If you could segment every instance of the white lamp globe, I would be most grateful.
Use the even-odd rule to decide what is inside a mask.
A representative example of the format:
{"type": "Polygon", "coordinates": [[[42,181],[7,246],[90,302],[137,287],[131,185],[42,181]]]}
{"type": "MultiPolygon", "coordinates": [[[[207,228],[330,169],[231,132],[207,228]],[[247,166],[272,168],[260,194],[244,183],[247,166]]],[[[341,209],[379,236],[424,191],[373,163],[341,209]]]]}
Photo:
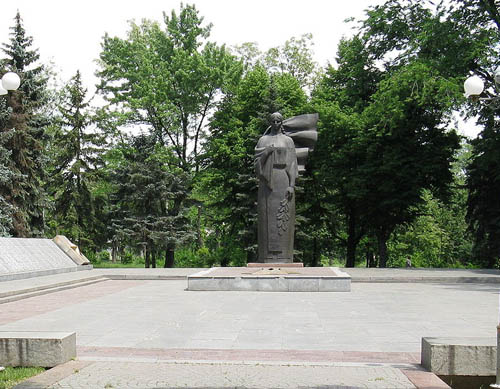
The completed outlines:
{"type": "Polygon", "coordinates": [[[2,78],[2,85],[4,89],[9,90],[16,90],[20,85],[20,78],[16,73],[12,72],[7,72],[2,78]]]}
{"type": "Polygon", "coordinates": [[[483,92],[484,88],[484,83],[481,78],[476,75],[469,77],[464,83],[465,97],[478,96],[483,92]]]}
{"type": "Polygon", "coordinates": [[[0,95],[5,95],[9,92],[7,90],[2,87],[1,82],[0,83],[0,95]]]}

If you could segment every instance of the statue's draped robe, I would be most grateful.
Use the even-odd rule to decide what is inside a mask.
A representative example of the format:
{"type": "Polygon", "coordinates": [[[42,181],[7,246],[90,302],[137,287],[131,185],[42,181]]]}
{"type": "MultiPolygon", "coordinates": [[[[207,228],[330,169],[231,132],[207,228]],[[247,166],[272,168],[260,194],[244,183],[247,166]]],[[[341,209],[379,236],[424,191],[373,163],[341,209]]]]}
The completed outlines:
{"type": "Polygon", "coordinates": [[[294,186],[299,170],[303,170],[303,165],[309,151],[314,145],[317,135],[316,131],[317,113],[290,118],[283,122],[283,131],[275,135],[265,134],[259,140],[255,150],[255,168],[259,180],[258,203],[258,261],[268,263],[288,263],[293,262],[294,233],[295,225],[295,195],[287,199],[287,189],[294,186]]]}

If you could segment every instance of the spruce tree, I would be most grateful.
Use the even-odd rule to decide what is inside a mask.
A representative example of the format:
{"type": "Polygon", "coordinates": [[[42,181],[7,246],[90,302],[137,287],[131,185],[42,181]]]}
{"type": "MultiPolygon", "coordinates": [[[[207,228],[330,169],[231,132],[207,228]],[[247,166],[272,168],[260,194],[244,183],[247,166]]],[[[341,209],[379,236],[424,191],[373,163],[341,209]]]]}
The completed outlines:
{"type": "Polygon", "coordinates": [[[188,204],[188,190],[191,185],[190,176],[180,168],[169,168],[166,160],[175,158],[171,150],[156,143],[153,136],[141,134],[130,138],[127,143],[120,144],[114,151],[120,153],[122,157],[111,175],[111,182],[114,189],[111,196],[113,208],[111,215],[112,240],[119,242],[121,246],[127,246],[145,253],[145,267],[156,267],[158,255],[163,254],[165,259],[164,267],[173,267],[175,249],[182,244],[194,240],[194,231],[187,218],[188,204]]]}
{"type": "Polygon", "coordinates": [[[76,242],[80,248],[88,245],[94,222],[94,204],[92,192],[92,185],[96,178],[97,168],[102,165],[101,155],[105,137],[95,129],[90,128],[93,122],[93,116],[86,97],[87,90],[82,85],[81,75],[78,70],[76,74],[63,89],[57,109],[59,115],[53,127],[53,139],[51,143],[50,190],[51,194],[54,198],[54,213],[58,228],[71,239],[76,242]]]}
{"type": "Polygon", "coordinates": [[[32,48],[33,38],[27,35],[22,22],[19,11],[16,16],[9,43],[4,45],[3,51],[6,56],[2,63],[1,74],[10,71],[16,72],[22,80],[19,90],[11,92],[6,96],[4,120],[0,122],[0,134],[10,134],[3,137],[3,147],[9,155],[9,160],[6,167],[12,179],[0,183],[0,196],[13,207],[11,234],[20,237],[39,236],[43,235],[45,226],[44,213],[48,205],[46,193],[43,188],[44,173],[44,150],[45,128],[48,123],[46,116],[41,112],[48,101],[46,69],[41,65],[36,65],[39,58],[38,50],[32,48]]]}
{"type": "MultiPolygon", "coordinates": [[[[11,132],[2,132],[0,135],[0,186],[7,185],[14,180],[14,173],[8,169],[9,161],[11,152],[4,147],[5,141],[11,136],[11,132]]],[[[9,236],[12,225],[12,216],[15,209],[0,193],[0,237],[9,236]]]]}

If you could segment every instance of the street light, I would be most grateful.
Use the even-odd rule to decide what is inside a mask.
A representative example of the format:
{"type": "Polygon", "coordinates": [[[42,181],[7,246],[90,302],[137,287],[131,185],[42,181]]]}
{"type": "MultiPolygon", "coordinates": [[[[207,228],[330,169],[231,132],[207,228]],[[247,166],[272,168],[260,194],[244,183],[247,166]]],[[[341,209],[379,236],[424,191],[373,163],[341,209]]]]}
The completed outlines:
{"type": "MultiPolygon", "coordinates": [[[[0,81],[0,95],[7,95],[9,90],[17,90],[20,85],[20,78],[16,73],[12,72],[8,72],[3,75],[3,76],[0,81]]],[[[6,369],[4,368],[6,367],[0,366],[0,367],[0,372],[6,369]]]]}
{"type": "Polygon", "coordinates": [[[466,79],[464,83],[465,97],[469,98],[470,97],[478,96],[483,92],[484,88],[484,83],[482,79],[476,75],[475,75],[466,79]]]}
{"type": "MultiPolygon", "coordinates": [[[[477,101],[491,102],[492,103],[500,100],[500,95],[494,95],[493,97],[481,98],[479,97],[484,90],[484,83],[482,79],[476,75],[474,75],[468,78],[467,78],[464,84],[465,97],[470,98],[477,101]]],[[[496,382],[490,385],[490,388],[500,389],[500,291],[499,293],[499,315],[497,329],[497,355],[496,378],[496,382]]],[[[500,86],[500,66],[495,70],[494,75],[495,87],[498,89],[500,86]]]]}
{"type": "Polygon", "coordinates": [[[8,72],[4,74],[5,75],[1,78],[0,87],[0,95],[5,95],[7,94],[9,90],[17,90],[20,85],[20,78],[16,73],[12,72],[8,72]]]}
{"type": "MultiPolygon", "coordinates": [[[[465,97],[470,98],[474,100],[494,102],[500,99],[500,96],[497,95],[492,97],[481,98],[479,97],[484,90],[484,83],[482,79],[477,75],[473,75],[465,80],[464,85],[465,97]]],[[[495,70],[494,75],[495,87],[499,88],[500,84],[500,67],[495,70]]]]}

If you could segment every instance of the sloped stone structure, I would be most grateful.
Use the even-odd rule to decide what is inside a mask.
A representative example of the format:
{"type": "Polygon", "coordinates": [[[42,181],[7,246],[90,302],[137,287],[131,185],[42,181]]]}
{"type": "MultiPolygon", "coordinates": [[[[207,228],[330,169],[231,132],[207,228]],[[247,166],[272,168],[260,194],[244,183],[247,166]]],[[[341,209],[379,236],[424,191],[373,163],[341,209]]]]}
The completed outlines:
{"type": "Polygon", "coordinates": [[[55,240],[48,239],[26,238],[0,238],[0,281],[24,278],[82,270],[87,270],[92,268],[88,259],[79,252],[76,246],[64,237],[58,236],[55,240]]]}

